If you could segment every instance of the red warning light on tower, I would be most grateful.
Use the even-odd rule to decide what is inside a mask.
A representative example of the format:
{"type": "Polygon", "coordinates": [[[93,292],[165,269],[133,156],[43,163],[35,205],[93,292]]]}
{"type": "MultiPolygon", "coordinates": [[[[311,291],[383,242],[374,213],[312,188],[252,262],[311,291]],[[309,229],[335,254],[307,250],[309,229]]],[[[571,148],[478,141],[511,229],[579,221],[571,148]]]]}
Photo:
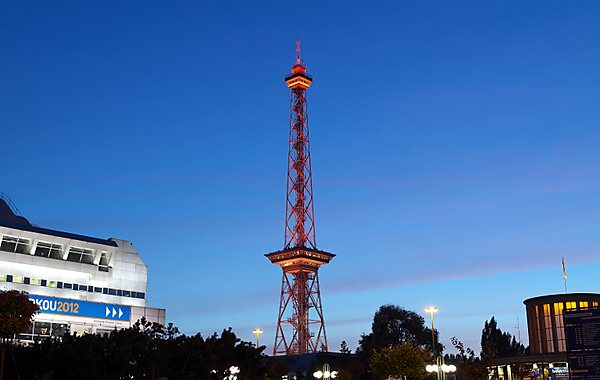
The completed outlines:
{"type": "Polygon", "coordinates": [[[312,83],[312,78],[306,72],[306,68],[301,61],[299,40],[297,43],[297,56],[290,75],[285,78],[286,85],[291,89],[290,133],[289,142],[284,249],[265,255],[272,263],[280,265],[283,271],[282,286],[276,334],[273,354],[302,354],[328,350],[327,339],[319,286],[318,270],[321,265],[328,263],[336,255],[316,249],[316,241],[310,148],[307,115],[306,91],[312,83]]]}

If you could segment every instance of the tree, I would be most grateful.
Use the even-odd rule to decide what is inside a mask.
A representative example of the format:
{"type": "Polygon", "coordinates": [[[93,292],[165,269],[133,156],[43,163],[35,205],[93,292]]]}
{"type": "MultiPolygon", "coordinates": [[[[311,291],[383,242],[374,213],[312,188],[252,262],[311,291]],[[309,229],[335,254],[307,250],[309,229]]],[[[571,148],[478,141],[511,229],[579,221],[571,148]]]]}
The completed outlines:
{"type": "Polygon", "coordinates": [[[266,379],[273,380],[277,379],[278,380],[289,373],[290,369],[286,364],[279,362],[275,362],[277,363],[272,364],[267,371],[266,375],[266,379]]]}
{"type": "Polygon", "coordinates": [[[345,340],[343,340],[340,345],[340,353],[346,354],[350,354],[351,352],[351,351],[347,346],[347,344],[345,340]]]}
{"type": "Polygon", "coordinates": [[[15,334],[21,333],[26,331],[32,326],[33,318],[38,309],[38,305],[34,302],[30,301],[26,293],[13,290],[0,292],[0,338],[4,344],[8,340],[12,340],[15,334]]]}
{"type": "Polygon", "coordinates": [[[415,379],[419,379],[424,377],[426,373],[425,371],[426,363],[429,358],[429,352],[410,343],[402,343],[389,347],[378,350],[374,350],[369,361],[369,365],[371,369],[379,379],[403,379],[408,378],[415,379]]]}
{"type": "Polygon", "coordinates": [[[451,340],[452,344],[458,352],[458,354],[454,356],[454,361],[457,362],[457,378],[461,378],[465,380],[478,380],[488,378],[488,373],[486,368],[478,357],[476,357],[474,350],[469,347],[465,348],[463,343],[456,337],[452,337],[451,340]]]}
{"type": "Polygon", "coordinates": [[[485,322],[481,338],[481,358],[485,360],[491,359],[525,355],[526,349],[522,344],[516,341],[515,337],[507,332],[502,332],[502,330],[497,327],[497,322],[493,316],[490,321],[485,322]]]}
{"type": "Polygon", "coordinates": [[[348,371],[352,374],[352,376],[357,378],[361,376],[365,371],[366,369],[364,364],[360,361],[353,361],[347,366],[348,371]]]}
{"type": "MultiPolygon", "coordinates": [[[[431,330],[425,326],[425,319],[417,313],[407,310],[395,305],[382,305],[375,314],[373,320],[371,333],[361,335],[357,352],[368,356],[373,350],[387,348],[391,347],[397,344],[402,344],[411,343],[418,347],[431,350],[432,346],[431,330]]],[[[435,330],[436,353],[442,353],[443,347],[438,341],[438,334],[435,330]]]]}
{"type": "Polygon", "coordinates": [[[347,370],[343,370],[343,369],[339,371],[338,372],[335,378],[335,379],[340,380],[351,380],[353,376],[351,372],[347,370]]]}
{"type": "Polygon", "coordinates": [[[188,336],[180,334],[177,328],[171,325],[166,327],[143,319],[130,328],[113,331],[109,334],[100,335],[86,334],[79,336],[66,334],[61,340],[46,339],[31,345],[13,347],[14,361],[15,365],[7,369],[5,379],[16,379],[18,370],[21,379],[34,379],[69,380],[82,379],[93,380],[116,379],[156,379],[160,378],[188,380],[222,380],[232,366],[238,366],[241,372],[236,376],[240,380],[262,379],[264,371],[260,364],[262,348],[257,349],[252,343],[242,341],[229,329],[223,330],[221,334],[215,334],[205,339],[199,334],[188,336]]]}

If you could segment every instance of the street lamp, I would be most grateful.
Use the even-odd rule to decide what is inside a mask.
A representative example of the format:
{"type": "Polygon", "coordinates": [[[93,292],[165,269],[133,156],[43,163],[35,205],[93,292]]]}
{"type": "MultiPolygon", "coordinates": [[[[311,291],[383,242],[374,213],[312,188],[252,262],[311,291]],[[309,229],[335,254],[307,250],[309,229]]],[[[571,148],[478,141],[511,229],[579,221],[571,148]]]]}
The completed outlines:
{"type": "MultiPolygon", "coordinates": [[[[440,371],[443,379],[444,378],[446,374],[455,372],[457,368],[456,367],[456,366],[452,364],[448,365],[444,364],[439,365],[436,364],[432,365],[427,365],[426,367],[426,371],[430,373],[434,373],[435,372],[437,376],[440,376],[440,371]]],[[[444,361],[440,360],[438,360],[442,362],[444,361]]]]}
{"type": "Polygon", "coordinates": [[[255,334],[256,338],[256,346],[258,349],[259,345],[259,338],[263,331],[262,329],[257,328],[252,331],[255,334]]]}
{"type": "Polygon", "coordinates": [[[443,377],[443,373],[440,373],[442,363],[440,361],[436,356],[435,349],[435,338],[434,315],[439,309],[435,306],[429,306],[424,309],[429,314],[431,321],[431,327],[432,349],[432,355],[434,360],[436,364],[426,366],[426,370],[431,373],[436,372],[436,379],[441,380],[443,377]]]}
{"type": "Polygon", "coordinates": [[[432,344],[432,353],[435,358],[435,339],[434,318],[434,314],[439,310],[438,307],[434,306],[429,306],[425,308],[425,312],[429,313],[431,321],[432,344]]]}
{"type": "Polygon", "coordinates": [[[317,379],[321,379],[325,380],[334,379],[337,377],[338,373],[337,371],[331,371],[330,366],[328,363],[324,364],[322,370],[319,370],[313,373],[313,377],[317,379]]]}

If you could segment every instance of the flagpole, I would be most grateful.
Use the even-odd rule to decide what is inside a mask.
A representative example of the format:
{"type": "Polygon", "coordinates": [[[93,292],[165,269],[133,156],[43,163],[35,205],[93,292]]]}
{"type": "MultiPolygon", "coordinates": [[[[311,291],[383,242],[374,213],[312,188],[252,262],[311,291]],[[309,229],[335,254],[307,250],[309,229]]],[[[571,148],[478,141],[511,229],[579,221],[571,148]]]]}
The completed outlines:
{"type": "Polygon", "coordinates": [[[562,258],[562,267],[563,271],[564,285],[565,295],[567,292],[567,275],[566,268],[564,260],[564,258],[562,258]]]}

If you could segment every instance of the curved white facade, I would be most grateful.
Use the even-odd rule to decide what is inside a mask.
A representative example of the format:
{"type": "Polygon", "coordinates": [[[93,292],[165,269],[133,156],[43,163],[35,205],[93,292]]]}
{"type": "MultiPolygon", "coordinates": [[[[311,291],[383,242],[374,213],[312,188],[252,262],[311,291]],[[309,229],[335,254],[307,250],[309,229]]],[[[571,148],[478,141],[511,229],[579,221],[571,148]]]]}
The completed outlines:
{"type": "Polygon", "coordinates": [[[147,266],[130,242],[117,239],[101,239],[42,228],[32,225],[24,218],[18,215],[0,197],[0,290],[17,290],[29,293],[31,299],[41,307],[36,317],[33,330],[24,339],[36,336],[60,335],[67,327],[70,331],[96,333],[130,326],[143,316],[153,322],[165,324],[165,309],[148,308],[146,299],[148,272],[147,266]]]}

